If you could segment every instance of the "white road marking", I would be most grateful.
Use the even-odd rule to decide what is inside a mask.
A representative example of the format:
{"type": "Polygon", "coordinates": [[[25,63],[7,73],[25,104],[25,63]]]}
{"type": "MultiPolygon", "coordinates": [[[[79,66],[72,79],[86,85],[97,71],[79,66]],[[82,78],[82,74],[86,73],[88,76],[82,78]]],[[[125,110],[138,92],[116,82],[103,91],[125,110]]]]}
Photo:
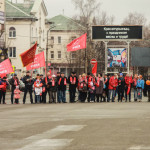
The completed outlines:
{"type": "Polygon", "coordinates": [[[50,138],[55,138],[57,136],[69,131],[76,132],[80,130],[86,126],[87,125],[60,125],[55,128],[47,131],[40,134],[37,134],[24,139],[24,144],[25,146],[17,150],[36,150],[34,149],[39,150],[56,150],[60,149],[65,146],[69,145],[73,140],[74,139],[52,139],[50,138]]]}
{"type": "Polygon", "coordinates": [[[34,149],[39,150],[55,150],[62,149],[64,147],[69,145],[73,140],[74,139],[41,139],[43,140],[39,140],[28,145],[23,147],[23,148],[17,150],[36,150],[34,149]]]}
{"type": "Polygon", "coordinates": [[[41,138],[42,137],[52,138],[64,133],[64,132],[71,131],[78,131],[82,129],[82,128],[86,126],[84,125],[62,125],[58,126],[55,128],[45,132],[41,134],[36,134],[38,135],[31,136],[25,139],[30,140],[36,140],[41,138]]]}
{"type": "Polygon", "coordinates": [[[127,150],[150,150],[150,147],[140,146],[134,146],[132,147],[131,147],[127,150]]]}

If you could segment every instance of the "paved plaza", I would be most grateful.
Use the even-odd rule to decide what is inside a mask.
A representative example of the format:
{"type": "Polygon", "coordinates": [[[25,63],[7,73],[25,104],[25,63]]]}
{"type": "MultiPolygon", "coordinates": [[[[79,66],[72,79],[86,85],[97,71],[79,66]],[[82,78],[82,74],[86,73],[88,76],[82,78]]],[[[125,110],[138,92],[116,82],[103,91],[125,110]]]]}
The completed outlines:
{"type": "Polygon", "coordinates": [[[144,98],[143,102],[119,103],[81,103],[69,104],[71,103],[63,104],[32,104],[32,105],[28,103],[24,105],[22,103],[18,105],[13,105],[9,104],[10,102],[9,95],[7,95],[7,105],[0,105],[0,150],[150,150],[150,103],[146,102],[148,98],[144,98]]]}

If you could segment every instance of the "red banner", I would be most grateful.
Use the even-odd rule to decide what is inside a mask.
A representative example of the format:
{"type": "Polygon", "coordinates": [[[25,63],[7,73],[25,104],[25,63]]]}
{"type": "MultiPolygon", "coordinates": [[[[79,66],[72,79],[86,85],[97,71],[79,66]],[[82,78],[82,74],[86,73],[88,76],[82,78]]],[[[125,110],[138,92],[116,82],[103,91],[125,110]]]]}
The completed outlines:
{"type": "Polygon", "coordinates": [[[86,47],[87,34],[85,32],[85,34],[78,38],[74,40],[69,44],[67,46],[67,51],[76,51],[81,49],[85,49],[86,47]]]}
{"type": "Polygon", "coordinates": [[[40,53],[36,55],[35,54],[34,62],[32,63],[27,66],[26,67],[27,71],[28,70],[36,69],[41,67],[45,67],[45,61],[44,52],[42,52],[40,53]]]}
{"type": "Polygon", "coordinates": [[[24,68],[25,67],[29,64],[33,62],[34,62],[35,55],[37,47],[37,43],[36,41],[35,45],[33,45],[30,49],[26,51],[21,54],[20,55],[24,68]]]}
{"type": "Polygon", "coordinates": [[[4,61],[0,63],[0,75],[5,75],[10,73],[14,71],[13,70],[11,63],[9,59],[8,59],[4,60],[4,61]]]}
{"type": "Polygon", "coordinates": [[[92,69],[92,74],[95,75],[96,75],[97,71],[97,61],[96,63],[92,69]]]}

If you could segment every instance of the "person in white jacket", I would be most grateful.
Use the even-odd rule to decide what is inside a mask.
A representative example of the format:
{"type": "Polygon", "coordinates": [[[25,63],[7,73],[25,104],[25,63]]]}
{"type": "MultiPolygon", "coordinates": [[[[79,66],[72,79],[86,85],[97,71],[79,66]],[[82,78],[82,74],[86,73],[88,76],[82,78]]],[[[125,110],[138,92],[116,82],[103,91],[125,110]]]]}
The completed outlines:
{"type": "Polygon", "coordinates": [[[40,97],[42,94],[42,85],[43,85],[40,79],[37,78],[35,82],[34,83],[35,93],[35,97],[37,98],[35,98],[38,104],[39,102],[40,104],[40,97]]]}

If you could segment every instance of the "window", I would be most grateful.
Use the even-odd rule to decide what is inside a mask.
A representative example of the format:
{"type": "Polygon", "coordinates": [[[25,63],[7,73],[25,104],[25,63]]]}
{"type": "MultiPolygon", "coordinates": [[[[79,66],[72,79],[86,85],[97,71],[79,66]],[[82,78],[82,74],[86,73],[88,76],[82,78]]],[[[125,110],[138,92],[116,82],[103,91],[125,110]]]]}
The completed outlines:
{"type": "Polygon", "coordinates": [[[11,37],[16,37],[16,29],[14,27],[10,27],[9,32],[9,37],[10,37],[13,38],[11,37]]]}
{"type": "Polygon", "coordinates": [[[9,57],[14,58],[12,57],[16,57],[16,47],[9,47],[9,57]]]}
{"type": "Polygon", "coordinates": [[[71,53],[72,59],[76,59],[76,52],[73,52],[71,53]]]}
{"type": "Polygon", "coordinates": [[[54,36],[51,36],[51,40],[53,44],[54,42],[54,36]]]}
{"type": "Polygon", "coordinates": [[[58,59],[61,59],[61,51],[58,51],[58,59]]]}
{"type": "Polygon", "coordinates": [[[71,39],[72,42],[75,38],[76,40],[76,36],[72,36],[71,39]]]}
{"type": "Polygon", "coordinates": [[[58,44],[61,44],[61,37],[59,35],[58,40],[58,44]]]}
{"type": "Polygon", "coordinates": [[[54,59],[54,51],[51,51],[50,53],[51,59],[54,59]]]}

